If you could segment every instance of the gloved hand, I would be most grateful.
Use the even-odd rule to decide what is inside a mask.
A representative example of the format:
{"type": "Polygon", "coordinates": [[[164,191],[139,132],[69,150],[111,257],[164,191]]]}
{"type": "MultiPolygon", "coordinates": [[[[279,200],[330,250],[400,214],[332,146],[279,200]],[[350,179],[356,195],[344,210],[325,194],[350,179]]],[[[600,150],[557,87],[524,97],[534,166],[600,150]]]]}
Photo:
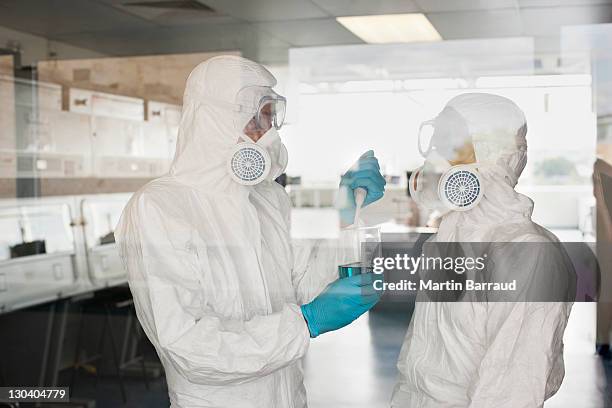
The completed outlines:
{"type": "Polygon", "coordinates": [[[386,182],[380,172],[380,167],[377,159],[374,155],[374,151],[370,150],[361,156],[358,160],[341,178],[338,205],[342,225],[345,226],[352,224],[354,220],[356,205],[354,194],[354,190],[359,187],[366,189],[367,193],[362,207],[364,207],[380,199],[383,195],[386,182]]]}
{"type": "Polygon", "coordinates": [[[329,284],[324,291],[311,302],[301,306],[302,313],[307,323],[312,339],[320,334],[339,329],[349,324],[371,308],[379,301],[382,291],[376,291],[373,286],[374,280],[382,280],[382,276],[371,273],[339,279],[329,284]]]}

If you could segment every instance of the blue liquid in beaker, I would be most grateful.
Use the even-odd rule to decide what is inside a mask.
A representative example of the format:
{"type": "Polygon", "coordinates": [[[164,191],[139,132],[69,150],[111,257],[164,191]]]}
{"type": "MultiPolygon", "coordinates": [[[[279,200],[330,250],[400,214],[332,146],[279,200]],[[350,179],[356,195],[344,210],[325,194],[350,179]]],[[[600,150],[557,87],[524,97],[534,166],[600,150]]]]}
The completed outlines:
{"type": "Polygon", "coordinates": [[[338,268],[339,277],[342,278],[373,272],[373,267],[369,266],[365,266],[362,262],[354,262],[343,265],[340,265],[338,268]]]}

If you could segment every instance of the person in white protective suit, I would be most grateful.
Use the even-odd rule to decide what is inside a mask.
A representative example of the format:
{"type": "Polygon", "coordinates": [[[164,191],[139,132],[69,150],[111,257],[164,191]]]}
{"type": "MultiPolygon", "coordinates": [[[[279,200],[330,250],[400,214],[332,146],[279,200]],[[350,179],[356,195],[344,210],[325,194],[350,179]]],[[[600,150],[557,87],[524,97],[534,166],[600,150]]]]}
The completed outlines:
{"type": "MultiPolygon", "coordinates": [[[[141,325],[154,346],[164,367],[172,407],[302,408],[307,405],[301,364],[311,338],[346,325],[373,306],[379,297],[366,276],[338,280],[337,265],[343,261],[334,246],[292,247],[289,230],[290,201],[286,192],[274,179],[282,173],[287,163],[287,153],[277,133],[283,121],[285,99],[272,90],[277,81],[262,65],[237,56],[219,56],[198,65],[187,79],[175,158],[168,174],[151,182],[135,193],[124,210],[115,233],[141,325]]],[[[367,190],[366,204],[382,197],[384,184],[372,152],[359,159],[363,172],[348,171],[341,180],[350,189],[361,187],[367,190]]]]}
{"type": "Polygon", "coordinates": [[[528,253],[502,253],[496,262],[511,265],[510,271],[524,283],[537,282],[540,270],[551,270],[554,279],[538,284],[555,286],[564,301],[506,301],[502,302],[476,301],[440,302],[427,301],[419,292],[412,319],[398,360],[399,378],[393,393],[391,405],[395,408],[472,407],[538,408],[558,390],[564,377],[563,334],[570,314],[575,286],[575,274],[571,263],[564,252],[546,251],[537,244],[558,242],[555,236],[531,220],[533,201],[513,189],[527,161],[526,122],[523,112],[509,99],[496,95],[480,93],[468,93],[452,98],[436,118],[423,124],[419,136],[419,148],[425,158],[424,166],[415,171],[410,181],[413,196],[419,204],[444,213],[437,233],[430,238],[430,242],[480,242],[508,249],[507,243],[527,243],[528,253]],[[422,139],[431,134],[429,142],[422,139]]]}

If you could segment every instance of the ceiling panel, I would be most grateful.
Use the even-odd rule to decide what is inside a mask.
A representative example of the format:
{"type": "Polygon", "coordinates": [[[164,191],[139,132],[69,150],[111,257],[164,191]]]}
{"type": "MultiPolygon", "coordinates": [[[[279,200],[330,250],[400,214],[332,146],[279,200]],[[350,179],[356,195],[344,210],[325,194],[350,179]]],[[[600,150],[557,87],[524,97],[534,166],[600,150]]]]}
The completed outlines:
{"type": "Polygon", "coordinates": [[[60,41],[84,48],[93,49],[104,54],[115,55],[144,55],[151,54],[160,49],[160,42],[167,41],[169,37],[169,30],[161,27],[153,31],[144,30],[140,31],[118,31],[99,33],[95,32],[75,33],[61,34],[55,38],[60,41]]]}
{"type": "Polygon", "coordinates": [[[170,35],[179,41],[183,40],[189,42],[202,45],[211,44],[219,45],[223,48],[230,46],[235,48],[238,45],[249,46],[261,48],[266,47],[289,47],[290,43],[285,40],[277,37],[253,24],[240,23],[236,24],[209,26],[193,26],[177,28],[169,30],[170,35]]]}
{"type": "Polygon", "coordinates": [[[596,5],[598,6],[576,7],[536,8],[527,8],[521,10],[521,14],[523,26],[523,33],[526,35],[543,36],[560,35],[560,27],[570,25],[576,25],[606,23],[612,21],[612,5],[596,5]]]}
{"type": "Polygon", "coordinates": [[[476,10],[488,10],[508,8],[517,8],[516,0],[451,0],[453,1],[445,0],[415,0],[416,2],[423,12],[461,11],[476,10]]]}
{"type": "Polygon", "coordinates": [[[332,16],[352,16],[378,14],[391,14],[402,13],[419,12],[419,7],[411,0],[380,0],[376,1],[370,0],[310,0],[332,16]]]}
{"type": "Polygon", "coordinates": [[[521,35],[521,21],[519,11],[507,9],[505,10],[479,11],[432,13],[427,14],[427,16],[437,30],[444,39],[489,38],[521,35]]]}
{"type": "Polygon", "coordinates": [[[0,14],[0,25],[19,30],[43,36],[53,36],[60,33],[95,31],[108,31],[132,29],[149,28],[156,26],[155,24],[133,16],[92,0],[5,0],[3,4],[7,6],[0,14]]]}
{"type": "Polygon", "coordinates": [[[251,0],[202,0],[201,2],[207,5],[217,11],[237,18],[253,22],[276,21],[281,21],[303,19],[329,17],[329,15],[309,0],[259,0],[255,1],[251,0]]]}
{"type": "Polygon", "coordinates": [[[199,25],[176,28],[159,28],[153,31],[148,30],[116,32],[100,34],[92,32],[78,34],[68,34],[59,36],[58,40],[82,47],[96,50],[112,55],[142,55],[172,53],[183,53],[207,51],[232,50],[243,50],[247,53],[256,54],[261,50],[268,48],[288,49],[289,44],[278,39],[269,33],[259,30],[251,24],[237,23],[238,24],[213,25],[207,26],[199,25]]]}
{"type": "Polygon", "coordinates": [[[135,6],[125,5],[134,2],[138,2],[138,0],[97,0],[98,2],[103,3],[120,11],[148,21],[164,26],[175,26],[197,24],[217,24],[234,23],[238,22],[236,19],[219,13],[212,13],[201,11],[186,9],[166,9],[150,7],[135,6]]]}
{"type": "Polygon", "coordinates": [[[335,16],[424,12],[444,39],[490,38],[527,35],[536,37],[539,50],[552,50],[557,48],[560,27],[574,25],[612,22],[612,0],[332,0],[196,0],[213,8],[217,13],[135,7],[127,7],[125,3],[139,0],[0,0],[0,25],[104,53],[122,55],[242,49],[249,56],[265,55],[274,60],[282,58],[288,47],[352,44],[359,44],[363,42],[335,21],[335,16]]]}
{"type": "Polygon", "coordinates": [[[289,43],[294,46],[308,46],[350,44],[354,44],[363,43],[363,41],[347,30],[333,19],[312,19],[310,20],[300,20],[284,22],[274,22],[258,24],[259,28],[289,43]]]}

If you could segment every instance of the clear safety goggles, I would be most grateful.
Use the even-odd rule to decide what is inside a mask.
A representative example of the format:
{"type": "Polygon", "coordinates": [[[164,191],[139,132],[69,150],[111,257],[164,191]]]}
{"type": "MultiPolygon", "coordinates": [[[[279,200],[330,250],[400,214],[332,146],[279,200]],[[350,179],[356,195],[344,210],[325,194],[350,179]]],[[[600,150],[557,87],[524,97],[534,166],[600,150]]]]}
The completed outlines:
{"type": "Polygon", "coordinates": [[[434,119],[423,122],[420,126],[418,132],[418,136],[417,140],[419,153],[425,158],[432,148],[432,143],[433,135],[435,131],[434,123],[436,119],[434,119]]]}
{"type": "Polygon", "coordinates": [[[243,88],[238,94],[236,98],[236,105],[239,113],[246,117],[247,123],[253,121],[257,129],[267,130],[273,127],[279,130],[284,123],[286,111],[286,98],[276,93],[269,87],[252,86],[243,88]]]}
{"type": "Polygon", "coordinates": [[[423,158],[427,158],[434,150],[436,155],[448,161],[451,165],[466,164],[475,162],[474,147],[471,135],[464,120],[460,117],[452,110],[445,110],[439,116],[434,119],[423,122],[419,128],[417,140],[418,149],[423,158]]]}

